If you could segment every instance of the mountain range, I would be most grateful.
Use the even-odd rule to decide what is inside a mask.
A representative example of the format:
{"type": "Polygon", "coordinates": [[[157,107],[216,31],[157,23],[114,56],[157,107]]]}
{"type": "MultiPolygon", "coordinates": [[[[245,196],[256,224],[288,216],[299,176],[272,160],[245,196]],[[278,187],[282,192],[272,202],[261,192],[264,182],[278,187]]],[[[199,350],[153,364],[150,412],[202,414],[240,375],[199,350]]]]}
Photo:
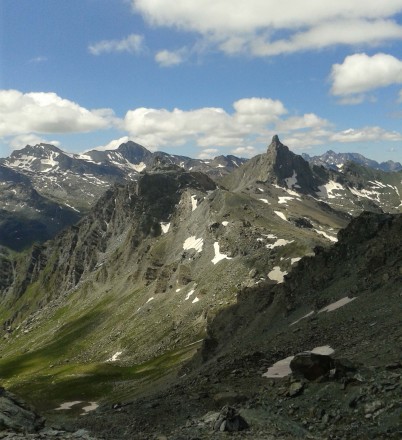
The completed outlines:
{"type": "Polygon", "coordinates": [[[398,171],[402,171],[402,166],[399,162],[389,161],[379,163],[373,160],[369,159],[358,153],[336,153],[330,150],[321,155],[312,157],[305,153],[301,156],[307,161],[316,165],[320,165],[337,170],[342,168],[347,162],[353,162],[358,164],[364,166],[378,170],[389,172],[398,171]]]}
{"type": "MultiPolygon", "coordinates": [[[[395,361],[393,341],[398,340],[396,298],[402,275],[400,250],[402,173],[377,170],[349,162],[338,171],[310,163],[293,153],[274,136],[266,152],[247,161],[232,157],[218,158],[208,162],[149,152],[137,144],[127,143],[112,152],[92,152],[72,157],[51,146],[26,147],[3,161],[2,185],[7,189],[8,203],[17,205],[18,185],[43,198],[76,218],[61,217],[67,222],[47,241],[39,240],[31,247],[28,237],[24,251],[4,242],[0,258],[0,367],[2,384],[25,397],[51,418],[56,418],[58,404],[74,401],[103,403],[103,412],[74,423],[108,438],[133,438],[148,438],[166,425],[172,431],[189,417],[196,418],[221,403],[250,401],[251,418],[264,407],[249,395],[250,388],[264,400],[269,396],[256,390],[266,379],[254,371],[298,352],[329,344],[343,355],[366,362],[365,341],[386,344],[372,354],[371,363],[381,354],[384,362],[395,361]],[[120,402],[129,402],[142,427],[119,427],[128,417],[120,402]],[[317,312],[346,296],[354,303],[331,315],[317,312]],[[171,402],[178,406],[178,414],[165,421],[171,402]],[[100,422],[106,416],[111,429],[100,422]],[[361,325],[363,338],[356,338],[361,325]],[[381,307],[375,300],[382,294],[381,307]],[[231,379],[239,389],[234,393],[231,379]],[[197,416],[188,413],[193,406],[197,416]],[[343,310],[353,310],[352,317],[343,310]]],[[[319,428],[296,417],[286,421],[282,431],[287,435],[319,428]]],[[[32,203],[27,208],[20,203],[27,220],[39,209],[44,224],[56,214],[32,203]]],[[[194,434],[187,425],[188,437],[211,438],[197,424],[194,434]]],[[[383,412],[394,432],[393,406],[383,412]]],[[[318,419],[307,415],[309,400],[300,402],[303,418],[318,419]]],[[[363,437],[376,432],[370,423],[360,430],[363,437]]],[[[397,387],[390,389],[390,401],[396,401],[397,387]]],[[[261,424],[265,438],[270,438],[266,425],[261,424]]],[[[336,409],[324,405],[328,414],[336,409]]],[[[338,431],[346,435],[345,424],[338,431]]]]}

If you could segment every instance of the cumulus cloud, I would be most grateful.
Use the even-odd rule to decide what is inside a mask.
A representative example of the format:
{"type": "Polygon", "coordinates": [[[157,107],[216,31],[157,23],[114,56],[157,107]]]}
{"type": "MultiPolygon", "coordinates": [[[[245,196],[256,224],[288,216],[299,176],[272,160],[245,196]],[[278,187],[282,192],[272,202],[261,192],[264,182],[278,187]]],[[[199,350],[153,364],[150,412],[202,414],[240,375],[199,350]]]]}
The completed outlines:
{"type": "Polygon", "coordinates": [[[356,94],[360,94],[367,91],[393,84],[402,84],[402,61],[391,55],[380,53],[370,56],[364,53],[351,55],[346,57],[342,64],[337,64],[333,65],[330,77],[332,82],[331,93],[336,96],[343,96],[356,94]]]}
{"type": "Polygon", "coordinates": [[[398,132],[394,131],[388,131],[380,127],[376,126],[370,126],[357,129],[349,129],[335,133],[330,137],[331,142],[332,141],[344,143],[353,142],[394,141],[402,141],[402,134],[398,132]]]}
{"type": "Polygon", "coordinates": [[[86,151],[95,150],[102,151],[113,150],[117,149],[121,144],[126,143],[131,139],[127,136],[123,136],[123,137],[113,140],[108,143],[107,144],[95,147],[88,150],[86,151]]]}
{"type": "Polygon", "coordinates": [[[138,54],[142,52],[144,48],[144,36],[136,34],[132,34],[121,40],[103,40],[88,46],[89,52],[94,55],[100,55],[104,53],[120,53],[125,52],[133,54],[138,54]]]}
{"type": "Polygon", "coordinates": [[[160,66],[165,67],[169,67],[173,66],[178,65],[184,62],[184,54],[185,50],[171,51],[167,50],[164,50],[157,52],[155,56],[155,60],[160,66]]]}
{"type": "Polygon", "coordinates": [[[239,147],[231,151],[231,153],[237,156],[244,157],[251,157],[255,156],[257,152],[255,147],[251,146],[247,146],[245,147],[239,147]]]}
{"type": "Polygon", "coordinates": [[[56,140],[52,140],[50,141],[42,137],[31,133],[19,135],[12,138],[9,142],[9,146],[13,149],[19,149],[24,147],[28,145],[36,145],[41,143],[45,143],[50,144],[56,146],[60,146],[60,142],[56,140]]]}
{"type": "Polygon", "coordinates": [[[221,108],[208,107],[185,111],[180,109],[169,110],[165,109],[139,108],[128,111],[124,120],[124,126],[132,139],[150,149],[154,149],[193,144],[204,149],[199,157],[208,158],[215,154],[218,148],[229,148],[232,153],[240,156],[249,157],[255,155],[259,148],[266,145],[271,136],[275,133],[288,140],[292,147],[299,148],[326,143],[334,133],[332,124],[327,120],[313,113],[309,113],[297,116],[289,115],[287,109],[281,101],[268,98],[251,97],[238,100],[233,103],[233,112],[228,112],[221,108]]]}
{"type": "Polygon", "coordinates": [[[320,128],[330,126],[330,122],[312,113],[308,113],[301,116],[288,117],[288,119],[279,121],[276,125],[276,129],[281,132],[287,132],[295,130],[299,130],[311,128],[320,128]]]}
{"type": "Polygon", "coordinates": [[[221,108],[209,107],[186,111],[177,108],[171,111],[164,109],[138,108],[127,112],[124,121],[124,127],[138,142],[150,146],[158,147],[166,145],[182,145],[190,141],[195,141],[199,147],[229,146],[233,147],[242,145],[247,136],[253,135],[257,132],[262,133],[268,125],[278,121],[281,115],[286,114],[287,110],[280,101],[267,98],[246,98],[234,102],[233,106],[235,111],[231,114],[221,108]]]}
{"type": "Polygon", "coordinates": [[[338,44],[354,45],[359,44],[376,44],[389,40],[402,39],[402,27],[392,18],[402,11],[402,0],[389,0],[382,2],[375,0],[340,0],[331,3],[314,0],[283,0],[279,2],[275,0],[200,0],[196,2],[179,1],[172,3],[165,0],[131,0],[134,11],[142,15],[144,19],[154,26],[168,26],[179,30],[195,32],[201,35],[204,40],[229,54],[244,53],[260,56],[270,56],[304,50],[320,49],[338,44]]]}
{"type": "Polygon", "coordinates": [[[218,155],[219,151],[218,149],[211,148],[209,149],[205,149],[201,152],[199,153],[197,157],[200,159],[210,159],[215,157],[218,155]]]}
{"type": "Polygon", "coordinates": [[[56,133],[89,132],[95,130],[107,128],[113,124],[115,120],[113,111],[109,109],[103,109],[89,110],[71,101],[64,99],[53,93],[25,93],[15,90],[0,90],[0,136],[12,136],[31,133],[56,133]]]}

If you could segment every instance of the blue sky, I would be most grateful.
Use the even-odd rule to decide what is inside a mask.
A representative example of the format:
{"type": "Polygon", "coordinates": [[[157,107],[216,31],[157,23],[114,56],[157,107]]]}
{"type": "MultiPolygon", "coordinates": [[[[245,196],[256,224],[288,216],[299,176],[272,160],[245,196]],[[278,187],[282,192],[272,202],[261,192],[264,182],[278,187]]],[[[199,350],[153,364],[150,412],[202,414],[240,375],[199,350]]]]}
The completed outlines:
{"type": "Polygon", "coordinates": [[[203,158],[227,153],[248,157],[264,151],[273,134],[278,133],[282,141],[297,153],[319,154],[327,150],[358,152],[373,159],[402,161],[402,0],[340,0],[333,2],[318,0],[139,0],[0,0],[0,158],[9,155],[12,150],[43,141],[53,143],[72,153],[95,148],[114,147],[131,138],[150,149],[203,158]]]}

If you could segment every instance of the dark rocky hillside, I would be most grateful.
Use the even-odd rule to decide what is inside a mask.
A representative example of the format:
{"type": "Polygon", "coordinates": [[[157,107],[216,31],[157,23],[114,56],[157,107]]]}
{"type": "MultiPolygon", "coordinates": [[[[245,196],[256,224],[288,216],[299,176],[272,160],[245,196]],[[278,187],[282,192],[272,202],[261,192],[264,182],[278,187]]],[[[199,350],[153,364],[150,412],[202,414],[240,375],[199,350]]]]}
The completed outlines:
{"type": "Polygon", "coordinates": [[[400,439],[402,368],[400,348],[402,337],[400,325],[400,288],[402,281],[402,216],[364,213],[352,222],[339,236],[339,243],[327,250],[317,249],[315,257],[305,257],[281,286],[262,285],[240,291],[237,304],[219,313],[208,327],[208,336],[198,354],[181,373],[174,386],[164,391],[111,408],[104,407],[98,414],[93,414],[79,424],[111,438],[115,435],[129,439],[131,434],[145,439],[164,435],[170,439],[195,438],[205,439],[214,438],[214,422],[224,404],[234,406],[250,425],[247,430],[231,434],[235,438],[265,439],[324,438],[359,439],[363,438],[400,439]],[[329,358],[335,368],[305,378],[295,371],[276,378],[263,377],[274,363],[315,347],[333,350],[333,355],[316,355],[319,363],[329,358]],[[354,300],[340,306],[339,300],[347,296],[354,300]],[[324,308],[337,301],[339,305],[328,311],[324,308]]]}

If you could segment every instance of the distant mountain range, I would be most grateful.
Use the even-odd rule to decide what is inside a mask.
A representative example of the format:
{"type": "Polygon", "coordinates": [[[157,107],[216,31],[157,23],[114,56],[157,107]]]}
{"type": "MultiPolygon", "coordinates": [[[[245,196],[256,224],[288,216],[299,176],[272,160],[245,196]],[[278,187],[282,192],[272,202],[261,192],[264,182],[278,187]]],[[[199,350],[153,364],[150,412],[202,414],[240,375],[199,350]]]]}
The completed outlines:
{"type": "Polygon", "coordinates": [[[378,170],[389,172],[399,171],[402,170],[402,166],[399,162],[389,161],[379,163],[373,160],[369,159],[358,153],[335,153],[332,149],[323,154],[318,156],[310,156],[307,154],[303,153],[302,156],[305,160],[316,165],[321,165],[325,167],[337,170],[342,168],[348,161],[378,170]]]}
{"type": "MultiPolygon", "coordinates": [[[[398,172],[382,174],[385,166],[356,154],[337,154],[330,151],[321,156],[312,157],[295,155],[275,137],[272,146],[267,153],[248,160],[230,155],[216,157],[210,160],[193,159],[188,157],[168,154],[163,152],[151,152],[142,146],[133,142],[122,143],[117,149],[105,151],[94,150],[79,154],[69,154],[50,144],[40,144],[15,151],[7,158],[0,161],[0,244],[16,249],[22,249],[37,241],[41,242],[52,237],[66,226],[74,223],[86,213],[106,190],[116,184],[122,184],[137,180],[141,174],[152,169],[169,165],[190,172],[201,172],[232,189],[244,188],[256,181],[262,181],[286,187],[291,190],[324,198],[331,206],[352,213],[357,199],[360,205],[367,208],[372,205],[387,210],[399,203],[398,172]],[[341,188],[352,188],[352,192],[342,193],[341,188]],[[336,198],[335,193],[343,194],[344,198],[336,198]],[[319,166],[323,166],[329,171],[325,172],[319,166]]],[[[401,167],[399,163],[387,162],[388,168],[397,171],[401,167]]]]}

